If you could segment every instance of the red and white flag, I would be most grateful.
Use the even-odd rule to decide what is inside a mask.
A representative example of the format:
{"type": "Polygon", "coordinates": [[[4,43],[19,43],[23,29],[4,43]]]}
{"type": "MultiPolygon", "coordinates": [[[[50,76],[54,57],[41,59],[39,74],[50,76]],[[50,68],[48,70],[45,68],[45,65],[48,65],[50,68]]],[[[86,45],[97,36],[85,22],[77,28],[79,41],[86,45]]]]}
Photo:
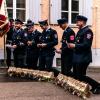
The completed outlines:
{"type": "Polygon", "coordinates": [[[0,14],[2,14],[6,16],[7,18],[8,16],[6,3],[6,0],[0,0],[0,14]]]}
{"type": "Polygon", "coordinates": [[[0,8],[1,10],[2,1],[4,0],[0,0],[0,8]]]}
{"type": "Polygon", "coordinates": [[[0,37],[1,37],[8,32],[9,28],[8,17],[7,9],[6,6],[7,8],[6,4],[6,0],[0,0],[0,37]]]}

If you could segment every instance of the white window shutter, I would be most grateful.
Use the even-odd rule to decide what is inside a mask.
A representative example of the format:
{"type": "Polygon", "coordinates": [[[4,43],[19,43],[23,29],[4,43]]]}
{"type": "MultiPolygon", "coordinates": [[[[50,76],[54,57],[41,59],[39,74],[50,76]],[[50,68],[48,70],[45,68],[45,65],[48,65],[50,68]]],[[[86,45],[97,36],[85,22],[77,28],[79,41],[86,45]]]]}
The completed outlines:
{"type": "Polygon", "coordinates": [[[50,15],[50,23],[53,24],[57,24],[57,20],[61,18],[61,0],[53,0],[49,1],[51,2],[51,8],[50,12],[51,10],[50,15]]]}
{"type": "Polygon", "coordinates": [[[83,7],[84,5],[83,10],[83,15],[87,17],[88,19],[87,25],[88,23],[88,25],[92,25],[92,10],[93,0],[83,0],[83,7]]]}
{"type": "Polygon", "coordinates": [[[83,13],[83,6],[84,8],[83,4],[83,0],[79,0],[79,15],[82,15],[83,13]]]}
{"type": "Polygon", "coordinates": [[[41,5],[41,0],[27,0],[29,1],[28,8],[29,8],[27,12],[28,14],[28,19],[32,19],[35,23],[38,23],[39,19],[40,21],[41,13],[41,8],[40,3],[41,5]]]}

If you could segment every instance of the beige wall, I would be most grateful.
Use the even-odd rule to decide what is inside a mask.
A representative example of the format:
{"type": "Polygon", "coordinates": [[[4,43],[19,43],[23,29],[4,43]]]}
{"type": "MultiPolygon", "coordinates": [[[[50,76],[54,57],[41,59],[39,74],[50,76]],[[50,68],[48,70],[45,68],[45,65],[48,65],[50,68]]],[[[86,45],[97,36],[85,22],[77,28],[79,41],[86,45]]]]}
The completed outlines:
{"type": "MultiPolygon", "coordinates": [[[[92,17],[93,15],[92,20],[92,29],[94,33],[94,37],[93,48],[100,48],[100,38],[99,40],[100,34],[100,0],[93,0],[93,5],[92,10],[93,14],[92,17]]],[[[49,0],[42,0],[41,5],[41,19],[49,19],[49,0]]],[[[59,42],[60,43],[61,38],[62,34],[63,31],[56,25],[51,25],[51,27],[57,30],[59,38],[59,42]]],[[[3,47],[4,42],[3,44],[3,38],[0,38],[0,48],[4,48],[3,47]]],[[[41,31],[40,27],[38,26],[35,27],[37,28],[41,31]]],[[[74,28],[75,32],[77,32],[77,28],[74,28]]],[[[61,44],[59,44],[58,48],[60,45],[61,44]]]]}
{"type": "Polygon", "coordinates": [[[41,4],[42,4],[41,11],[41,19],[48,19],[49,17],[49,0],[40,0],[42,1],[41,4]]]}
{"type": "MultiPolygon", "coordinates": [[[[99,40],[100,34],[100,25],[99,27],[100,23],[100,0],[93,0],[93,7],[91,8],[93,13],[92,16],[92,27],[91,27],[94,33],[94,39],[93,44],[93,48],[100,48],[100,38],[99,40]]],[[[49,0],[42,0],[42,4],[41,15],[41,19],[49,19],[49,0]]],[[[52,27],[53,28],[57,30],[59,38],[59,42],[61,39],[62,33],[63,32],[59,27],[55,25],[51,25],[52,27]]],[[[75,32],[77,32],[77,28],[73,28],[75,32]]],[[[59,43],[58,48],[60,46],[60,41],[59,43]]]]}
{"type": "Polygon", "coordinates": [[[96,48],[100,48],[100,0],[93,0],[93,4],[92,11],[93,13],[92,17],[93,15],[92,20],[92,29],[94,33],[94,40],[93,47],[96,48]]]}
{"type": "Polygon", "coordinates": [[[0,49],[3,49],[3,43],[4,45],[3,41],[3,38],[0,38],[0,49]]]}
{"type": "MultiPolygon", "coordinates": [[[[91,27],[94,33],[94,39],[93,44],[93,48],[100,48],[100,0],[93,0],[93,7],[91,8],[93,13],[92,14],[92,27],[91,27]]],[[[42,0],[42,8],[41,19],[49,19],[49,0],[42,0]]],[[[52,26],[53,28],[57,30],[59,38],[59,42],[61,40],[62,30],[58,28],[60,27],[56,26],[52,26]]],[[[74,28],[75,32],[77,32],[77,28],[74,28]]]]}

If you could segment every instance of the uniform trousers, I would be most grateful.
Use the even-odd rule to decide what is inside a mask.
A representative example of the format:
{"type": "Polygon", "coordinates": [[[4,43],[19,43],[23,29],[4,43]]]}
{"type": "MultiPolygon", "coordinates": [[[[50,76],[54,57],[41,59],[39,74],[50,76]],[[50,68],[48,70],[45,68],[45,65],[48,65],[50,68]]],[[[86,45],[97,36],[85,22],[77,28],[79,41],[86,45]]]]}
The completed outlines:
{"type": "Polygon", "coordinates": [[[73,72],[74,78],[84,82],[87,83],[92,86],[92,89],[97,87],[98,85],[99,87],[99,83],[93,79],[88,76],[86,76],[86,71],[89,65],[89,63],[74,63],[73,66],[73,72]]]}

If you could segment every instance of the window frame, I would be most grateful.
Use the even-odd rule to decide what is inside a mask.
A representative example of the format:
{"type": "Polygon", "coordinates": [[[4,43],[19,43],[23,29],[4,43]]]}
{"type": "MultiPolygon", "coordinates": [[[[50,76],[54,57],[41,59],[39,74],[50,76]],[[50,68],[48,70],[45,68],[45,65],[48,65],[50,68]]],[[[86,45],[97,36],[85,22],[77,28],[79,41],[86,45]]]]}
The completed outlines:
{"type": "Polygon", "coordinates": [[[12,15],[13,19],[16,19],[17,17],[17,10],[24,10],[25,12],[25,22],[27,18],[27,8],[26,10],[27,6],[27,0],[25,0],[25,8],[17,8],[17,0],[13,0],[13,2],[12,7],[7,7],[7,9],[12,9],[14,11],[12,12],[13,14],[12,13],[13,17],[12,15]]]}
{"type": "MultiPolygon", "coordinates": [[[[93,12],[92,14],[93,0],[79,0],[79,14],[87,17],[88,18],[87,25],[91,26],[93,25],[92,21],[93,22],[92,18],[93,12]]],[[[61,0],[50,0],[50,6],[51,4],[50,11],[50,24],[55,25],[57,25],[57,20],[61,18],[61,0]]],[[[69,25],[73,27],[76,27],[76,24],[72,24],[70,19],[69,25]]],[[[71,14],[69,15],[70,17],[71,19],[71,14]]]]}
{"type": "MultiPolygon", "coordinates": [[[[72,0],[69,0],[68,5],[68,11],[66,11],[61,9],[61,14],[63,12],[67,12],[68,14],[68,21],[69,25],[74,25],[76,24],[72,23],[72,13],[75,13],[73,12],[78,13],[80,14],[80,8],[81,0],[75,0],[79,2],[79,6],[78,4],[79,8],[79,11],[72,11],[72,0]]],[[[61,2],[61,6],[62,8],[62,4],[61,2]]],[[[62,17],[62,14],[61,15],[62,17]]]]}

